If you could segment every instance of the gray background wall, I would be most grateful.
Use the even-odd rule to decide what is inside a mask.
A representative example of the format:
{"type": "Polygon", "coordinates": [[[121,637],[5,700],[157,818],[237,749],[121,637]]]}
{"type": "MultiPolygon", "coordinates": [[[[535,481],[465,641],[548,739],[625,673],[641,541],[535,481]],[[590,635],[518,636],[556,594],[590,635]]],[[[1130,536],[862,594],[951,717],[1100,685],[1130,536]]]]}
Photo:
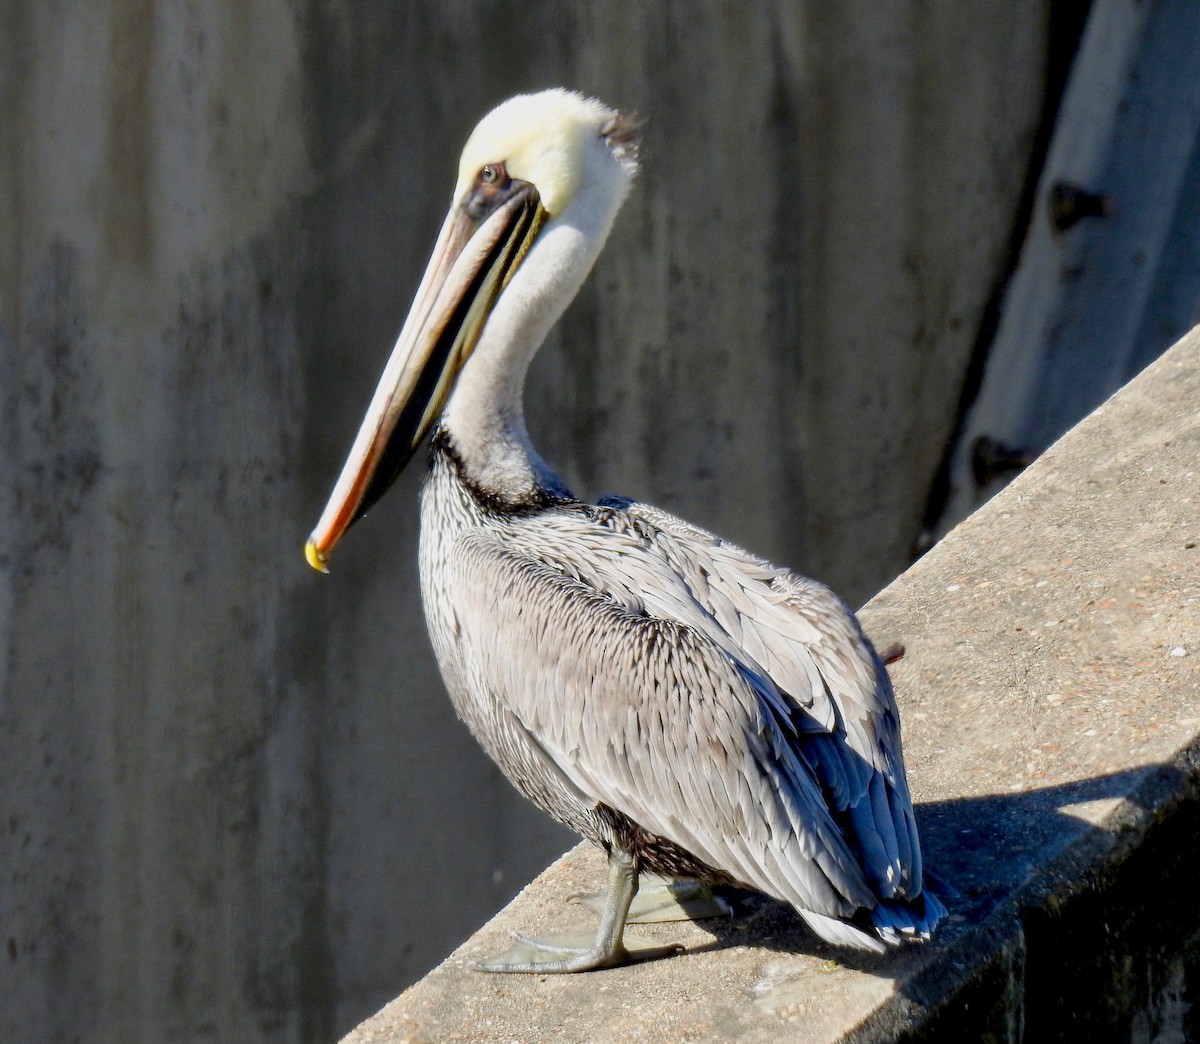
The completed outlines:
{"type": "Polygon", "coordinates": [[[529,393],[534,437],[582,495],[617,491],[659,503],[863,600],[910,561],[988,308],[1007,271],[1043,113],[1055,31],[1048,0],[957,2],[570,3],[64,2],[0,1],[0,792],[0,1038],[8,1040],[326,1040],[380,1005],[479,923],[571,839],[514,796],[454,720],[430,659],[418,602],[414,563],[416,468],[349,538],[327,579],[308,570],[300,549],[337,472],[448,202],[458,149],[479,115],[511,93],[563,82],[646,115],[646,171],[593,278],[538,362],[529,393]]]}

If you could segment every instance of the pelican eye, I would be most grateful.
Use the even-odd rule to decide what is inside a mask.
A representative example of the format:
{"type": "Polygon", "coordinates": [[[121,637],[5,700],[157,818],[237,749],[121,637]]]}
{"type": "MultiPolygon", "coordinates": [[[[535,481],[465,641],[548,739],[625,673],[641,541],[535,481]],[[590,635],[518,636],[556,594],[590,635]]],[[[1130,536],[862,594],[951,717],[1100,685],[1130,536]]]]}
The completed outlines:
{"type": "Polygon", "coordinates": [[[473,186],[465,203],[468,213],[476,220],[483,220],[493,212],[509,198],[516,187],[503,162],[485,164],[477,175],[473,186]]]}
{"type": "Polygon", "coordinates": [[[508,178],[504,163],[502,163],[484,165],[481,170],[478,179],[481,184],[491,186],[502,184],[508,178]]]}

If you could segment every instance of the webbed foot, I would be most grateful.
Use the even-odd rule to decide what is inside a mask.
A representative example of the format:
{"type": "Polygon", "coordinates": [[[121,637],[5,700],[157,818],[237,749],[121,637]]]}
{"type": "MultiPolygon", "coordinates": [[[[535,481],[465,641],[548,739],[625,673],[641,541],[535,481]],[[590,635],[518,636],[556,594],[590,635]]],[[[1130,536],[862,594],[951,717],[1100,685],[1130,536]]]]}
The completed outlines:
{"type": "Polygon", "coordinates": [[[600,921],[594,937],[566,934],[544,939],[531,938],[514,933],[514,945],[497,957],[473,963],[472,967],[487,972],[547,974],[580,972],[654,959],[682,952],[682,946],[655,947],[641,946],[626,947],[623,940],[624,930],[631,903],[638,890],[637,860],[632,853],[615,846],[609,852],[609,887],[602,904],[600,921]]]}
{"type": "Polygon", "coordinates": [[[620,942],[613,946],[605,946],[601,941],[579,933],[568,933],[536,938],[513,932],[514,945],[495,957],[472,963],[474,969],[487,972],[549,974],[582,972],[651,960],[680,953],[683,949],[682,945],[662,946],[626,946],[620,942]]]}

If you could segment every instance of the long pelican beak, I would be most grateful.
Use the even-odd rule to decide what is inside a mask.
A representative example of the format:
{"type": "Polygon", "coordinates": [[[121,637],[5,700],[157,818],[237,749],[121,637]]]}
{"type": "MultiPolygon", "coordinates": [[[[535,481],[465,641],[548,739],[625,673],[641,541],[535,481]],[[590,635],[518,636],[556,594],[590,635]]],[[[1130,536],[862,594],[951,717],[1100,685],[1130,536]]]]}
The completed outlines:
{"type": "Polygon", "coordinates": [[[342,534],[378,500],[406,465],[443,410],[459,373],[473,350],[495,302],[533,242],[546,216],[536,189],[527,182],[513,181],[504,201],[481,217],[469,198],[455,205],[445,220],[430,261],[347,460],[326,507],[304,550],[308,561],[316,570],[327,572],[327,558],[342,534]]]}

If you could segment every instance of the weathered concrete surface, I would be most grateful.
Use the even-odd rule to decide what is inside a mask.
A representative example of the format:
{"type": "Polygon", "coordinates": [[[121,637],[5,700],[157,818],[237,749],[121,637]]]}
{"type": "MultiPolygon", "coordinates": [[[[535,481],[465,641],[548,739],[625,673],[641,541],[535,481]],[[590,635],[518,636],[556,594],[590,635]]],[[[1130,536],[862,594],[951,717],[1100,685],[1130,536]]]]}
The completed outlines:
{"type": "Polygon", "coordinates": [[[466,133],[487,107],[514,92],[561,82],[641,110],[648,121],[646,170],[598,270],[532,375],[530,419],[547,454],[586,495],[615,490],[647,497],[864,597],[906,563],[985,302],[999,275],[1040,112],[1049,0],[890,3],[703,0],[695,3],[348,3],[336,0],[0,1],[0,951],[0,1040],[327,1040],[351,1026],[439,959],[570,840],[511,791],[454,720],[428,650],[415,582],[415,471],[353,536],[329,579],[308,571],[299,550],[337,471],[431,245],[466,133]]]}
{"type": "Polygon", "coordinates": [[[871,602],[862,617],[878,640],[905,642],[908,653],[895,667],[911,781],[919,809],[928,862],[958,889],[949,922],[931,944],[872,963],[817,944],[787,909],[758,898],[744,900],[745,913],[727,923],[634,927],[631,938],[685,943],[686,955],[642,966],[571,977],[492,977],[469,971],[466,961],[504,948],[509,930],[544,931],[591,924],[591,916],[567,902],[571,892],[600,886],[599,854],[581,846],[560,860],[435,971],[345,1039],[349,1041],[883,1040],[909,1035],[935,1040],[1192,1039],[1200,1032],[1200,903],[1195,874],[1200,814],[1200,328],[1057,443],[1028,471],[871,602]]]}
{"type": "Polygon", "coordinates": [[[979,474],[976,451],[981,438],[1027,455],[1041,452],[1085,413],[1103,401],[1195,323],[1200,292],[1200,49],[1200,6],[1185,0],[1097,0],[1092,6],[1055,122],[1011,280],[1004,289],[1002,314],[952,459],[949,501],[938,531],[943,533],[987,500],[1013,476],[1002,467],[991,479],[979,474]],[[1104,194],[1110,207],[1106,216],[1083,218],[1064,228],[1055,219],[1055,190],[1066,183],[1104,194]]]}

